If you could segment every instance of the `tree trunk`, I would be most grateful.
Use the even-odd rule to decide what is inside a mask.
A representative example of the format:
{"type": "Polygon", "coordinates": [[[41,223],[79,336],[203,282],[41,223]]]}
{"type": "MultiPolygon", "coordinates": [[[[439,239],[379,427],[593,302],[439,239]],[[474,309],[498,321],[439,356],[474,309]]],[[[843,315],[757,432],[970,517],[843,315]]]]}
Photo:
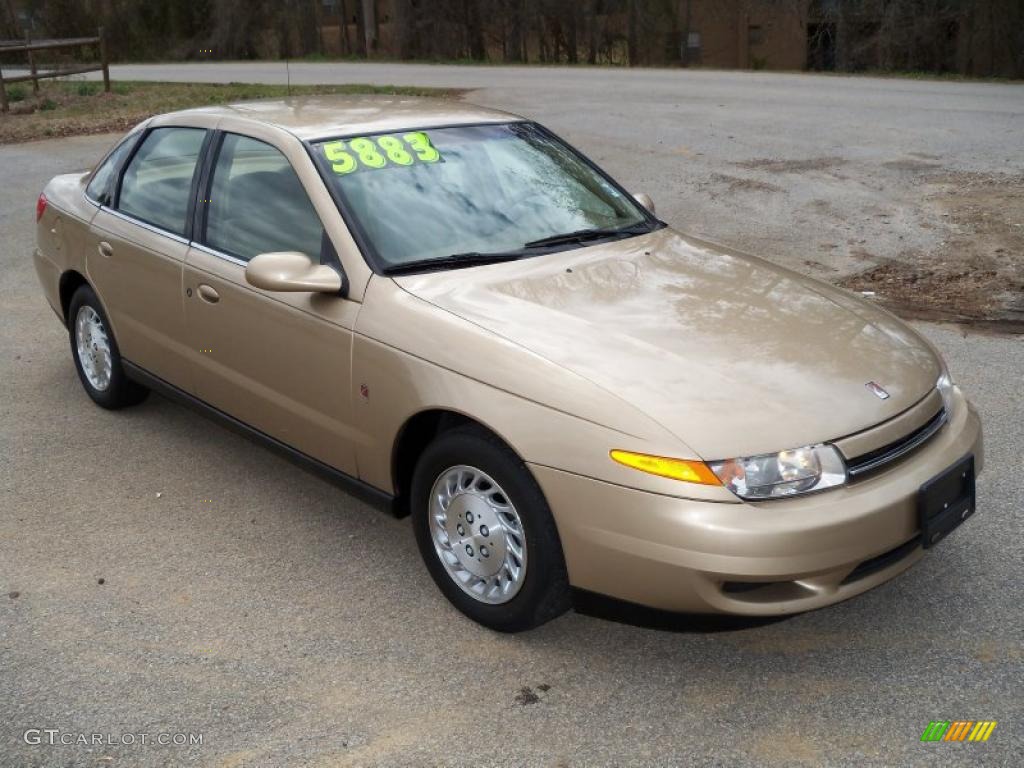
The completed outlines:
{"type": "Polygon", "coordinates": [[[670,25],[669,40],[666,47],[667,59],[670,63],[678,63],[681,61],[680,28],[679,7],[677,2],[668,2],[668,11],[670,19],[670,25]]]}
{"type": "Polygon", "coordinates": [[[366,20],[364,14],[364,5],[363,0],[354,0],[356,13],[356,32],[355,49],[358,56],[367,57],[368,53],[366,46],[366,40],[367,36],[366,29],[366,20]]]}
{"type": "Polygon", "coordinates": [[[988,26],[989,40],[988,47],[989,55],[988,70],[985,74],[988,76],[992,76],[996,74],[996,62],[995,58],[996,38],[996,25],[993,6],[994,4],[993,0],[989,0],[987,4],[988,14],[988,26]]]}
{"type": "Polygon", "coordinates": [[[339,0],[339,11],[340,15],[339,30],[339,40],[340,52],[344,55],[348,55],[352,53],[352,48],[348,34],[348,14],[346,0],[339,0]]]}
{"type": "Polygon", "coordinates": [[[598,9],[596,0],[588,0],[585,13],[588,38],[588,48],[587,63],[593,65],[597,63],[597,51],[598,47],[597,38],[597,17],[598,9]]]}
{"type": "Polygon", "coordinates": [[[415,25],[414,15],[410,0],[392,0],[392,42],[394,46],[394,52],[399,59],[408,59],[413,57],[419,52],[418,47],[419,41],[414,29],[415,25]]]}
{"type": "Polygon", "coordinates": [[[472,59],[480,61],[484,60],[486,56],[479,0],[464,0],[464,12],[469,54],[472,59]]]}
{"type": "Polygon", "coordinates": [[[377,25],[374,0],[362,0],[363,36],[364,34],[365,49],[367,58],[376,52],[377,44],[377,25]]]}
{"type": "Polygon", "coordinates": [[[961,74],[969,75],[973,74],[974,66],[973,68],[974,23],[974,6],[964,9],[960,26],[960,34],[964,41],[963,46],[964,50],[962,56],[959,69],[961,74]]]}
{"type": "Polygon", "coordinates": [[[568,33],[567,46],[567,55],[569,63],[574,64],[578,63],[579,59],[578,36],[578,30],[580,21],[581,5],[577,2],[572,3],[569,11],[567,33],[568,33]]]}
{"type": "Polygon", "coordinates": [[[511,62],[519,62],[523,60],[525,11],[524,0],[505,0],[505,4],[508,21],[506,40],[506,59],[511,62]]]}
{"type": "Polygon", "coordinates": [[[628,59],[629,66],[633,67],[639,64],[638,38],[637,0],[628,0],[628,33],[627,37],[628,59]]]}
{"type": "Polygon", "coordinates": [[[685,0],[685,12],[683,21],[682,38],[680,53],[680,62],[683,67],[689,67],[690,63],[689,47],[689,39],[691,28],[691,4],[692,0],[685,0]]]}
{"type": "Polygon", "coordinates": [[[6,0],[4,8],[3,18],[3,22],[0,26],[0,34],[10,39],[21,39],[25,34],[20,30],[16,13],[13,5],[12,0],[6,0]]]}
{"type": "Polygon", "coordinates": [[[529,63],[529,42],[530,20],[528,4],[528,0],[522,0],[520,14],[521,36],[521,61],[529,63]]]}

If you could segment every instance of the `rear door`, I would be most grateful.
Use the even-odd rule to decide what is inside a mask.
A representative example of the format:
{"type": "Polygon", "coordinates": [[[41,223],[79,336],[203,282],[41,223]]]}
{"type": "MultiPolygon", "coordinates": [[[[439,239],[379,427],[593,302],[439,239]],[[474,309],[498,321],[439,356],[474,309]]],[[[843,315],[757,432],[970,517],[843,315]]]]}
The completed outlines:
{"type": "Polygon", "coordinates": [[[90,227],[86,252],[87,277],[104,304],[123,358],[182,388],[191,389],[183,309],[182,270],[189,246],[190,224],[199,165],[209,134],[205,129],[186,127],[161,127],[148,131],[123,169],[119,181],[104,199],[90,227]]]}
{"type": "Polygon", "coordinates": [[[197,396],[218,409],[296,449],[350,475],[356,474],[351,408],[351,368],[352,330],[360,304],[336,294],[269,292],[249,286],[245,278],[246,263],[261,252],[296,251],[340,269],[335,248],[289,159],[269,135],[262,140],[234,133],[220,133],[213,144],[208,181],[204,180],[195,226],[194,243],[185,264],[185,317],[190,346],[199,350],[193,370],[197,396]]]}

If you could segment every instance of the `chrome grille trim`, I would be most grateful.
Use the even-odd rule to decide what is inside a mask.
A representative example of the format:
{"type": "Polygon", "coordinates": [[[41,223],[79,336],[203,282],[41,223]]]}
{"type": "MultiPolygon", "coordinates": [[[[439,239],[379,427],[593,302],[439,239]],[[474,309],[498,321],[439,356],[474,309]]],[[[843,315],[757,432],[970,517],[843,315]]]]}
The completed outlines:
{"type": "Polygon", "coordinates": [[[935,435],[948,420],[948,414],[944,407],[924,425],[902,439],[879,450],[847,461],[847,469],[849,478],[853,480],[899,459],[922,445],[935,435]]]}

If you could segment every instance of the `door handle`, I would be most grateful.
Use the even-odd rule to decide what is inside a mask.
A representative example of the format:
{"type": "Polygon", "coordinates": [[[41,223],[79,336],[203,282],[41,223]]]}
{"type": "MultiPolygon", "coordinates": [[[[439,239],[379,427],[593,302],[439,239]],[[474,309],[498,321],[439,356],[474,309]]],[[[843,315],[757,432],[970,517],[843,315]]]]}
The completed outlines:
{"type": "Polygon", "coordinates": [[[211,286],[204,284],[200,284],[197,289],[197,293],[201,299],[209,303],[216,303],[219,301],[220,297],[217,291],[211,286]]]}
{"type": "Polygon", "coordinates": [[[98,247],[98,251],[101,256],[108,258],[113,255],[113,248],[108,242],[104,241],[100,241],[98,247]]]}

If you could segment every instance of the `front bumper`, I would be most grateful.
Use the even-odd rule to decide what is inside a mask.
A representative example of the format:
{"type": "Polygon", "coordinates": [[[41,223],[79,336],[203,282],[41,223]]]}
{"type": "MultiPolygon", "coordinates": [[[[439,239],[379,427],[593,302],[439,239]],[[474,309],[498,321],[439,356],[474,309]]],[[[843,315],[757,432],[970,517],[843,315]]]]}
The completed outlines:
{"type": "Polygon", "coordinates": [[[974,453],[976,472],[980,472],[984,461],[980,418],[957,389],[949,423],[927,443],[911,455],[870,477],[844,487],[798,498],[754,503],[721,503],[681,499],[636,490],[538,465],[530,466],[546,496],[557,523],[572,586],[647,606],[676,611],[769,616],[800,612],[835,603],[865,591],[897,575],[921,558],[916,502],[919,487],[969,453],[974,453]]]}

